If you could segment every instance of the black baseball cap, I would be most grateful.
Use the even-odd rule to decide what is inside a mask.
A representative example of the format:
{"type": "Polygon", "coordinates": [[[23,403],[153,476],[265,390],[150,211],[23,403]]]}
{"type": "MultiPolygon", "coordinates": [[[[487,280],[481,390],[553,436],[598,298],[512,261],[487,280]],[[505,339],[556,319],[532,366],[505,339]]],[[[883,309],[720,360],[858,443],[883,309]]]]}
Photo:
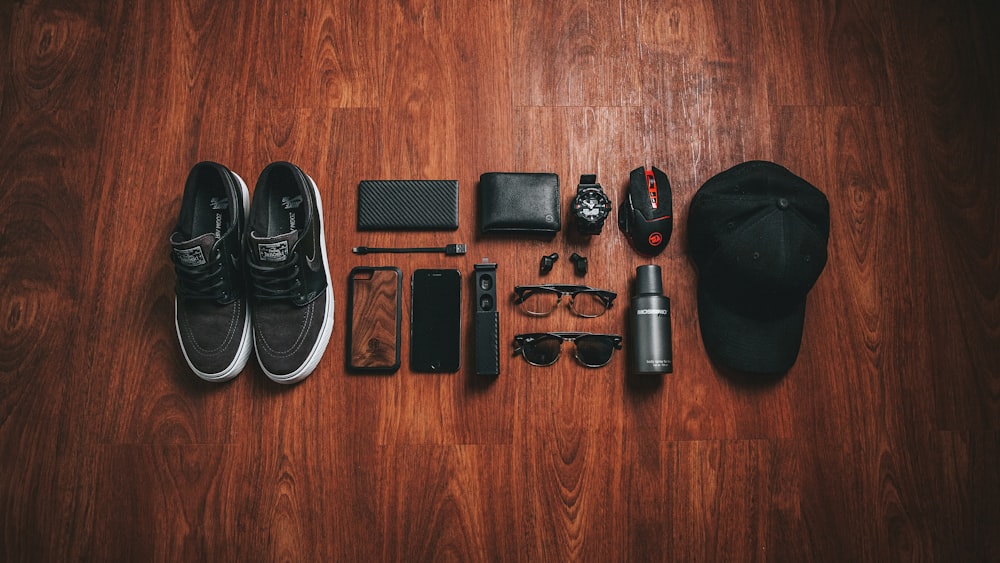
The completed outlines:
{"type": "Polygon", "coordinates": [[[702,337],[707,352],[715,362],[741,372],[767,374],[786,373],[796,361],[801,342],[807,295],[826,265],[830,223],[828,199],[820,190],[780,165],[764,161],[751,161],[737,165],[709,179],[692,198],[687,222],[689,251],[698,270],[698,311],[702,337]]]}

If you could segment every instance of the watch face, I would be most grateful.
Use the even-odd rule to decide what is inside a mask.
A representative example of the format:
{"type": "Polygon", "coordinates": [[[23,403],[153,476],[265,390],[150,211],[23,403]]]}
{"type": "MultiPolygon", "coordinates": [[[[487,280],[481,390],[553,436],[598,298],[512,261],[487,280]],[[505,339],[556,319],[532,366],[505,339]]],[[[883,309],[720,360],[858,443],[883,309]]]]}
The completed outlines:
{"type": "Polygon", "coordinates": [[[610,202],[606,196],[601,192],[594,189],[582,191],[574,200],[573,207],[574,211],[577,216],[588,221],[595,221],[600,220],[606,217],[610,210],[610,202]]]}

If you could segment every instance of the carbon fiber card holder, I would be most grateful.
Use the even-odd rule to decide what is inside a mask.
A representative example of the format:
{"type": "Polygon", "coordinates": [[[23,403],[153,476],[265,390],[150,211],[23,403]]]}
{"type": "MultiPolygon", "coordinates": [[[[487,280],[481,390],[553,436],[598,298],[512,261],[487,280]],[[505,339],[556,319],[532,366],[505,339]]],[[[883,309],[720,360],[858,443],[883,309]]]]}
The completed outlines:
{"type": "Polygon", "coordinates": [[[362,231],[383,230],[454,230],[458,228],[458,180],[366,180],[359,183],[357,217],[357,228],[362,231]]]}

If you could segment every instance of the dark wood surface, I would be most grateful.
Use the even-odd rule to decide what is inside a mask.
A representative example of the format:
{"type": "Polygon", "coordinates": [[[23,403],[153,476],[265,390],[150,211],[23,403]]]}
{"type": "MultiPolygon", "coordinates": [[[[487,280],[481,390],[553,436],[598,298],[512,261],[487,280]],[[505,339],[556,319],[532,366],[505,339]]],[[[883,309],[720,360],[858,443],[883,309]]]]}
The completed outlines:
{"type": "MultiPolygon", "coordinates": [[[[1000,160],[1000,17],[991,2],[815,1],[686,2],[410,1],[122,2],[39,0],[0,5],[0,561],[391,560],[1000,561],[1000,255],[998,243],[1000,160]],[[222,162],[252,182],[271,160],[292,160],[320,186],[337,308],[332,343],[314,375],[290,389],[271,383],[253,363],[230,384],[205,385],[187,371],[173,334],[173,273],[166,248],[189,167],[203,158],[222,162]],[[708,361],[698,329],[694,268],[685,253],[687,205],[703,181],[749,158],[776,160],[821,188],[830,198],[833,225],[828,266],[810,295],[802,352],[788,376],[768,383],[726,376],[708,361]],[[552,241],[476,236],[475,185],[483,171],[558,172],[566,207],[581,173],[595,173],[617,204],[630,170],[645,163],[664,168],[673,183],[676,231],[659,263],[673,308],[675,374],[653,380],[628,377],[623,353],[603,369],[585,370],[566,355],[551,368],[533,368],[510,355],[513,334],[543,330],[625,331],[629,280],[642,260],[613,225],[589,243],[565,230],[552,241]],[[466,281],[484,255],[498,261],[501,296],[516,284],[539,283],[538,259],[554,250],[563,255],[546,281],[575,281],[568,256],[576,250],[591,261],[586,283],[620,293],[612,313],[593,321],[561,311],[543,320],[525,317],[501,300],[502,375],[493,383],[474,378],[468,337],[460,374],[416,375],[408,369],[408,322],[404,322],[403,368],[392,377],[344,374],[347,278],[353,265],[398,265],[404,274],[404,316],[409,312],[409,279],[416,267],[457,267],[466,281]],[[356,189],[360,179],[459,179],[461,221],[457,233],[360,233],[355,230],[356,189]],[[441,245],[468,243],[468,256],[353,256],[352,245],[441,245]]],[[[473,308],[465,286],[465,320],[473,308]]]]}

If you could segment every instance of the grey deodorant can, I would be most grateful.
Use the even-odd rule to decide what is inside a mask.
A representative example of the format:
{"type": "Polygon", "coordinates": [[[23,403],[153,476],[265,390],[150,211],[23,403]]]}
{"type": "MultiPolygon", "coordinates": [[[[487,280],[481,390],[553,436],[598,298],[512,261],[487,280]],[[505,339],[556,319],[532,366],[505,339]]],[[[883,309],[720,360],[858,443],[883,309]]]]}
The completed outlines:
{"type": "Polygon", "coordinates": [[[661,271],[658,265],[645,265],[637,268],[633,295],[631,299],[630,321],[631,325],[631,366],[633,374],[652,375],[672,373],[672,354],[670,308],[670,301],[663,294],[661,271]]]}

